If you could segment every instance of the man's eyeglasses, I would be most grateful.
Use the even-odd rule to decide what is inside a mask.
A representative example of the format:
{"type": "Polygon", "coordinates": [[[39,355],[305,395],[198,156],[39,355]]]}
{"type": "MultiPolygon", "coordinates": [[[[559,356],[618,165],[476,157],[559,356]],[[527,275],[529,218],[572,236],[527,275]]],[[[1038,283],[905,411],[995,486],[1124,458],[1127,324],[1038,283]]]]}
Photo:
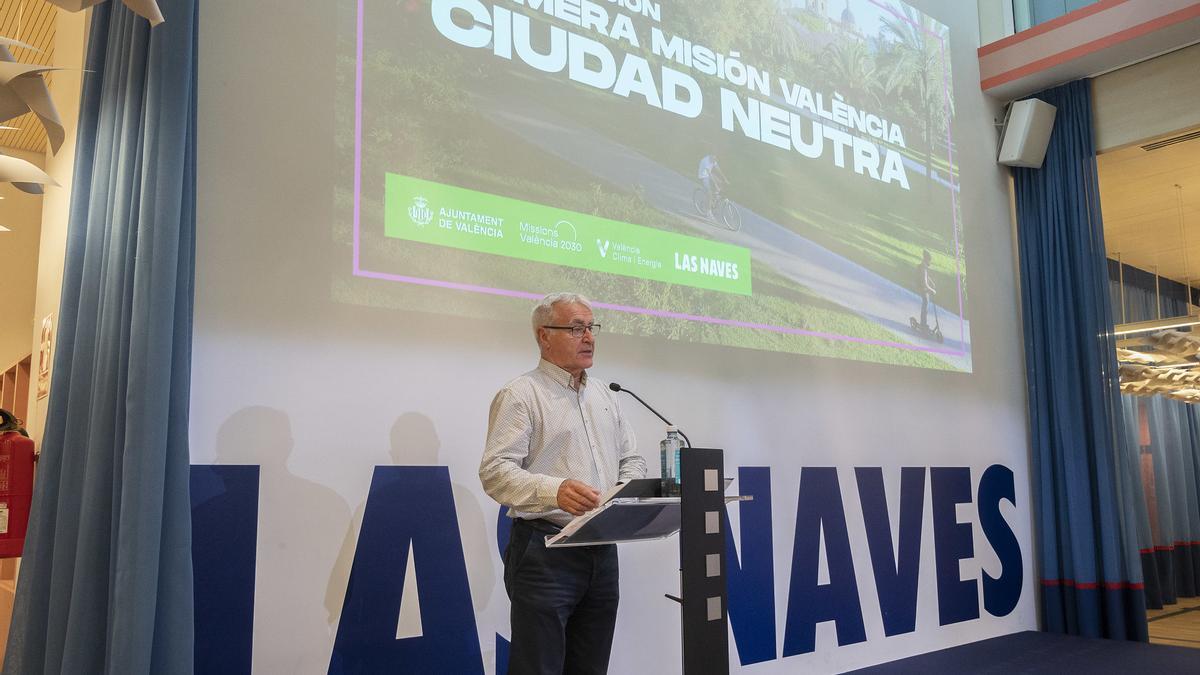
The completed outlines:
{"type": "Polygon", "coordinates": [[[582,338],[586,331],[590,331],[593,335],[599,332],[601,328],[601,324],[595,323],[585,325],[581,324],[576,324],[568,326],[562,326],[544,325],[543,328],[547,329],[568,331],[573,338],[582,338]]]}

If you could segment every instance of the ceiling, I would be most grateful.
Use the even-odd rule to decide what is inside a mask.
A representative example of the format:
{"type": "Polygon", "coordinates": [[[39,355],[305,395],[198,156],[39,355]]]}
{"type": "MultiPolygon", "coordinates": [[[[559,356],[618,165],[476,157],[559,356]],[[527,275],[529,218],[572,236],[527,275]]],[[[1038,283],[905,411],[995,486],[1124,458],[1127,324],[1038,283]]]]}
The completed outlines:
{"type": "MultiPolygon", "coordinates": [[[[22,48],[11,48],[16,61],[24,63],[50,64],[53,60],[57,13],[60,9],[42,0],[0,0],[0,36],[20,41],[37,48],[41,53],[22,48]]],[[[41,153],[47,150],[46,136],[39,120],[30,113],[0,124],[18,128],[14,130],[0,130],[0,146],[41,153]]],[[[49,73],[44,76],[48,84],[52,79],[53,73],[49,73]]]]}
{"type": "MultiPolygon", "coordinates": [[[[1140,147],[1159,139],[1150,139],[1137,145],[1099,155],[1098,164],[1105,242],[1109,257],[1168,278],[1200,288],[1200,137],[1149,151],[1140,147]]],[[[1169,135],[1175,137],[1200,129],[1196,127],[1169,135]]]]}

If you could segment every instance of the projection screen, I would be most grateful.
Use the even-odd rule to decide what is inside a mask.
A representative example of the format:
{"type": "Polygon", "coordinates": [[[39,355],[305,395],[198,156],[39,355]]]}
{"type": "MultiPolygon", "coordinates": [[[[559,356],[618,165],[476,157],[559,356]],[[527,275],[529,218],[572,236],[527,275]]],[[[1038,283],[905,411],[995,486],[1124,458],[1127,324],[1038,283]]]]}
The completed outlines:
{"type": "Polygon", "coordinates": [[[346,264],[333,280],[333,297],[342,302],[483,317],[511,314],[511,305],[561,288],[583,292],[595,300],[608,331],[667,339],[966,372],[972,369],[947,27],[896,0],[705,3],[637,0],[359,0],[353,16],[344,16],[339,43],[338,149],[341,162],[334,241],[346,264]]]}

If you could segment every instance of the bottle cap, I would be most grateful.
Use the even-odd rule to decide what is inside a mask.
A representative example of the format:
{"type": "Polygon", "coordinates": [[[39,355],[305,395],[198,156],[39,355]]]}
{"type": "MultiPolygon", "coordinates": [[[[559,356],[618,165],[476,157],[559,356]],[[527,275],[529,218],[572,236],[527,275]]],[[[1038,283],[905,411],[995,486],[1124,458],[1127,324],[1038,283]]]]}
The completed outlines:
{"type": "Polygon", "coordinates": [[[672,425],[668,425],[666,428],[666,432],[669,433],[678,432],[678,428],[677,427],[672,425]]]}

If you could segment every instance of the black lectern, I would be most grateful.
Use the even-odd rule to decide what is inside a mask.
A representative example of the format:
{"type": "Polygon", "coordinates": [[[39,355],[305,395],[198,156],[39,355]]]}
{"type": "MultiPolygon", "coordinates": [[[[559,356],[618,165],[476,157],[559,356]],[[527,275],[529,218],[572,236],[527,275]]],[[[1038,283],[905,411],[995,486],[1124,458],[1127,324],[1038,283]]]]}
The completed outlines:
{"type": "Polygon", "coordinates": [[[683,674],[688,675],[728,675],[728,632],[723,505],[729,501],[750,500],[751,496],[724,496],[723,452],[719,449],[685,448],[681,455],[681,497],[662,497],[659,479],[635,480],[610,493],[600,507],[572,521],[559,534],[545,538],[547,547],[579,546],[663,539],[680,532],[680,546],[683,674]]]}

